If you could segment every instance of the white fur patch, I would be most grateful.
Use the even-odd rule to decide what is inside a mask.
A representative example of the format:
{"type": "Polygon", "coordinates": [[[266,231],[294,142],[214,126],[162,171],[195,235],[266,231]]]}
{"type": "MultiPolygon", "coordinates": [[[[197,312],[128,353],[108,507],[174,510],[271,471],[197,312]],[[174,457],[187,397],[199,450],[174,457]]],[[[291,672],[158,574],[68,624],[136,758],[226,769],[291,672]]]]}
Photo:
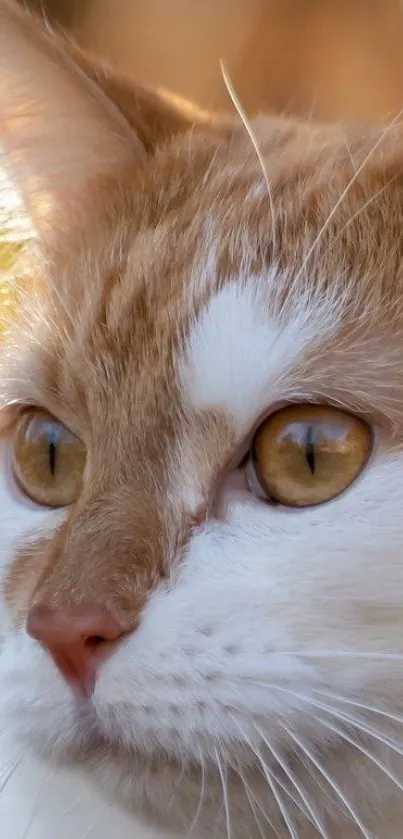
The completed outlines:
{"type": "Polygon", "coordinates": [[[239,433],[245,433],[260,414],[278,400],[301,397],[301,381],[296,394],[296,383],[292,376],[293,367],[305,350],[326,341],[339,324],[339,312],[332,302],[324,300],[316,303],[299,299],[297,310],[280,319],[271,317],[269,306],[268,284],[276,285],[279,281],[273,273],[267,279],[253,278],[243,285],[227,285],[208,304],[190,334],[186,359],[181,372],[184,399],[194,410],[221,409],[229,413],[235,422],[239,433]]]}

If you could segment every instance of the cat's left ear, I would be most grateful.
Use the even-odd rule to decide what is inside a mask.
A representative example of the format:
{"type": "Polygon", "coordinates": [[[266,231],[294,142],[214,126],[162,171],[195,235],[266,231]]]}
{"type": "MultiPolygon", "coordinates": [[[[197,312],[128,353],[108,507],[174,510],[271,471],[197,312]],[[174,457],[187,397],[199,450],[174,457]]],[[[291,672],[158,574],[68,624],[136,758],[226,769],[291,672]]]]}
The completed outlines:
{"type": "Polygon", "coordinates": [[[122,169],[126,163],[140,162],[153,152],[156,144],[166,136],[186,129],[196,118],[194,114],[186,114],[163,98],[120,80],[106,70],[98,67],[67,40],[56,35],[13,0],[0,0],[0,146],[4,149],[19,184],[24,201],[35,226],[44,234],[71,223],[76,211],[82,214],[84,207],[91,207],[92,188],[99,179],[122,169]]]}

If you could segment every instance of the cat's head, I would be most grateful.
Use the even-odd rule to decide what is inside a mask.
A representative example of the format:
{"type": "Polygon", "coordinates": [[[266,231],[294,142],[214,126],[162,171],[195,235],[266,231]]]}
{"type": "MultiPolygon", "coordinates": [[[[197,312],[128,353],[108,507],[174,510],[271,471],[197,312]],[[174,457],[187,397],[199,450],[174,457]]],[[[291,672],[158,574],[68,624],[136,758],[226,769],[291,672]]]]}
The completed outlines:
{"type": "Polygon", "coordinates": [[[10,732],[53,756],[83,754],[115,763],[135,797],[142,777],[148,797],[164,809],[173,794],[176,766],[183,762],[182,790],[198,777],[228,785],[235,806],[257,823],[247,779],[265,792],[272,821],[289,784],[283,766],[306,779],[290,789],[311,822],[303,793],[315,773],[324,806],[371,771],[368,749],[375,759],[391,713],[395,724],[403,710],[403,521],[403,271],[403,140],[400,126],[362,130],[262,117],[252,123],[253,142],[240,119],[214,124],[197,114],[179,112],[172,103],[99,71],[5,0],[0,1],[0,137],[38,232],[40,277],[29,291],[1,356],[2,465],[0,483],[3,651],[0,656],[0,721],[10,732]]]}

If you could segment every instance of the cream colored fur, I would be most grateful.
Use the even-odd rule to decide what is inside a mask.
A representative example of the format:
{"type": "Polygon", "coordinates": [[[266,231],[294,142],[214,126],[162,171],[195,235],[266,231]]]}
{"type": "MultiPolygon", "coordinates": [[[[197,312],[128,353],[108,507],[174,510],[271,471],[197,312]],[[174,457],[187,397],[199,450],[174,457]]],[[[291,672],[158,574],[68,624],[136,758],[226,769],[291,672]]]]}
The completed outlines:
{"type": "Polygon", "coordinates": [[[0,765],[22,761],[0,784],[0,805],[6,812],[7,839],[54,839],[54,835],[108,839],[145,836],[139,817],[178,835],[236,839],[400,839],[403,827],[403,523],[403,268],[403,137],[399,121],[385,128],[325,126],[271,117],[255,120],[248,133],[236,118],[213,124],[103,70],[35,22],[10,0],[0,0],[1,138],[37,230],[38,257],[1,353],[0,559],[1,563],[0,765]],[[330,503],[300,511],[273,504],[249,487],[243,463],[257,425],[286,403],[319,403],[341,407],[365,419],[373,432],[373,454],[353,486],[330,503]],[[26,632],[26,617],[33,602],[80,605],[90,600],[111,605],[126,627],[126,638],[100,666],[93,699],[80,704],[45,650],[26,632]],[[85,443],[88,456],[81,495],[71,507],[53,512],[26,499],[10,469],[14,429],[27,403],[49,411],[85,443]]]}

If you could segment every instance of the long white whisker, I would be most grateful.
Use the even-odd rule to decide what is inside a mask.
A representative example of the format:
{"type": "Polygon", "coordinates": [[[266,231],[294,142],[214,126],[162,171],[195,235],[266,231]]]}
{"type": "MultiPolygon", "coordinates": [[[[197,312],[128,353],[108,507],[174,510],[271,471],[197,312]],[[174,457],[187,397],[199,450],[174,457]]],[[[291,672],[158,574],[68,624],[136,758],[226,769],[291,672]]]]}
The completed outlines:
{"type": "MultiPolygon", "coordinates": [[[[238,722],[232,714],[230,714],[231,718],[239,729],[245,741],[253,753],[257,758],[261,766],[267,782],[290,835],[291,839],[299,839],[294,826],[285,806],[277,786],[281,786],[274,778],[268,769],[258,750],[252,743],[238,722]]],[[[288,793],[293,801],[293,798],[283,786],[283,790],[288,793]]]]}
{"type": "MultiPolygon", "coordinates": [[[[313,824],[315,823],[302,807],[300,802],[297,799],[271,768],[270,771],[270,776],[276,784],[291,801],[297,809],[299,809],[305,818],[313,824]]],[[[247,744],[253,752],[259,761],[263,772],[266,778],[266,771],[268,771],[262,755],[252,743],[243,730],[238,722],[232,714],[230,715],[234,723],[239,729],[247,744]]],[[[266,746],[270,749],[269,745],[266,741],[266,746]]],[[[254,726],[256,730],[258,730],[255,725],[254,726]]],[[[282,765],[277,761],[280,766],[282,765]]]]}
{"type": "Polygon", "coordinates": [[[286,732],[290,738],[308,758],[327,782],[342,803],[361,832],[365,839],[373,839],[368,832],[366,828],[356,813],[353,807],[340,788],[338,784],[334,781],[318,759],[300,738],[284,723],[280,723],[282,727],[286,732]]]}
{"type": "Polygon", "coordinates": [[[298,834],[295,829],[295,827],[288,813],[280,792],[275,781],[271,776],[269,772],[267,772],[266,777],[271,790],[282,816],[291,838],[292,839],[299,839],[298,834]]]}
{"type": "Polygon", "coordinates": [[[0,781],[0,794],[3,792],[8,783],[11,779],[15,772],[18,768],[21,762],[21,757],[13,764],[0,781]]]}
{"type": "Polygon", "coordinates": [[[228,794],[228,787],[226,774],[224,771],[220,757],[217,748],[214,748],[215,758],[221,781],[222,788],[223,794],[223,801],[225,814],[227,835],[227,839],[231,839],[231,827],[230,814],[228,794]]]}
{"type": "MultiPolygon", "coordinates": [[[[331,788],[329,788],[323,776],[318,776],[314,766],[311,765],[308,760],[303,760],[303,764],[305,776],[309,776],[316,786],[320,791],[322,796],[322,800],[327,799],[333,807],[335,803],[331,788]]],[[[295,743],[290,743],[290,747],[297,758],[300,763],[301,761],[301,755],[300,750],[296,747],[295,743]]]]}
{"type": "Polygon", "coordinates": [[[244,787],[245,794],[248,801],[251,812],[254,819],[260,835],[261,839],[266,839],[265,835],[262,829],[255,805],[248,788],[242,775],[240,775],[242,783],[244,787]]]}
{"type": "Polygon", "coordinates": [[[321,718],[316,717],[315,719],[322,725],[336,734],[344,740],[352,745],[356,749],[366,756],[372,763],[378,767],[379,771],[386,775],[398,788],[403,793],[403,785],[399,780],[396,775],[365,747],[355,741],[344,731],[340,727],[321,718]]]}
{"type": "Polygon", "coordinates": [[[314,707],[334,715],[340,720],[348,723],[358,729],[362,732],[369,735],[374,739],[377,740],[399,755],[403,756],[403,743],[401,748],[395,741],[379,732],[377,729],[352,715],[321,702],[308,699],[308,700],[314,707]]]}
{"type": "Polygon", "coordinates": [[[260,803],[252,791],[239,765],[237,765],[236,771],[242,782],[244,789],[251,811],[253,815],[261,837],[261,839],[266,839],[266,836],[260,825],[260,820],[257,814],[256,806],[258,807],[265,820],[267,821],[271,830],[277,837],[277,839],[281,839],[277,831],[272,822],[265,812],[260,803]]]}
{"type": "Polygon", "coordinates": [[[203,805],[205,792],[205,762],[200,747],[199,749],[199,759],[201,770],[201,787],[199,799],[196,811],[190,827],[188,832],[185,839],[189,839],[200,817],[203,805]]]}
{"type": "Polygon", "coordinates": [[[167,811],[171,808],[176,799],[177,793],[178,788],[179,788],[185,773],[185,765],[182,752],[181,753],[181,767],[180,772],[178,778],[175,782],[173,787],[173,791],[167,805],[167,811]]]}
{"type": "Polygon", "coordinates": [[[281,651],[281,656],[289,656],[303,658],[324,658],[341,657],[385,661],[403,661],[403,654],[371,652],[366,651],[340,650],[324,649],[326,650],[285,650],[281,651]]]}
{"type": "MultiPolygon", "coordinates": [[[[384,735],[377,729],[348,713],[339,709],[337,712],[338,718],[360,729],[374,738],[378,740],[398,754],[403,756],[403,743],[402,747],[390,738],[384,735]]],[[[334,714],[336,709],[310,696],[274,684],[257,681],[253,681],[253,684],[259,686],[286,694],[300,700],[317,708],[334,714]]]]}
{"type": "Polygon", "coordinates": [[[345,138],[344,141],[346,150],[348,154],[351,164],[352,167],[355,173],[357,171],[357,167],[350,148],[348,144],[347,138],[345,138]]]}
{"type": "Polygon", "coordinates": [[[314,689],[314,693],[344,704],[380,715],[392,721],[397,722],[403,725],[403,717],[392,713],[373,705],[349,698],[344,697],[335,693],[329,691],[318,689],[314,689]]]}
{"type": "Polygon", "coordinates": [[[299,795],[306,808],[323,839],[330,839],[330,838],[322,822],[315,811],[310,802],[306,792],[302,787],[295,775],[274,746],[269,742],[267,738],[258,726],[254,725],[255,729],[259,735],[294,787],[299,795]]]}
{"type": "Polygon", "coordinates": [[[391,178],[373,195],[366,201],[358,209],[349,219],[338,234],[332,239],[331,245],[333,249],[337,244],[343,235],[351,226],[356,218],[360,216],[375,200],[379,198],[388,187],[398,178],[398,173],[391,178]]]}
{"type": "Polygon", "coordinates": [[[361,163],[355,171],[354,174],[334,205],[326,220],[322,226],[309,249],[295,278],[295,282],[298,282],[303,273],[312,254],[315,250],[336,212],[362,171],[373,156],[378,148],[390,132],[396,125],[403,113],[403,109],[401,109],[392,122],[388,124],[361,163]]]}
{"type": "Polygon", "coordinates": [[[273,262],[276,263],[277,247],[277,240],[276,221],[274,203],[271,186],[264,159],[257,139],[254,133],[250,122],[235,90],[227,70],[223,61],[221,59],[220,66],[222,75],[227,91],[234,106],[243,124],[255,151],[263,174],[267,190],[270,206],[272,221],[273,257],[273,262]]]}

